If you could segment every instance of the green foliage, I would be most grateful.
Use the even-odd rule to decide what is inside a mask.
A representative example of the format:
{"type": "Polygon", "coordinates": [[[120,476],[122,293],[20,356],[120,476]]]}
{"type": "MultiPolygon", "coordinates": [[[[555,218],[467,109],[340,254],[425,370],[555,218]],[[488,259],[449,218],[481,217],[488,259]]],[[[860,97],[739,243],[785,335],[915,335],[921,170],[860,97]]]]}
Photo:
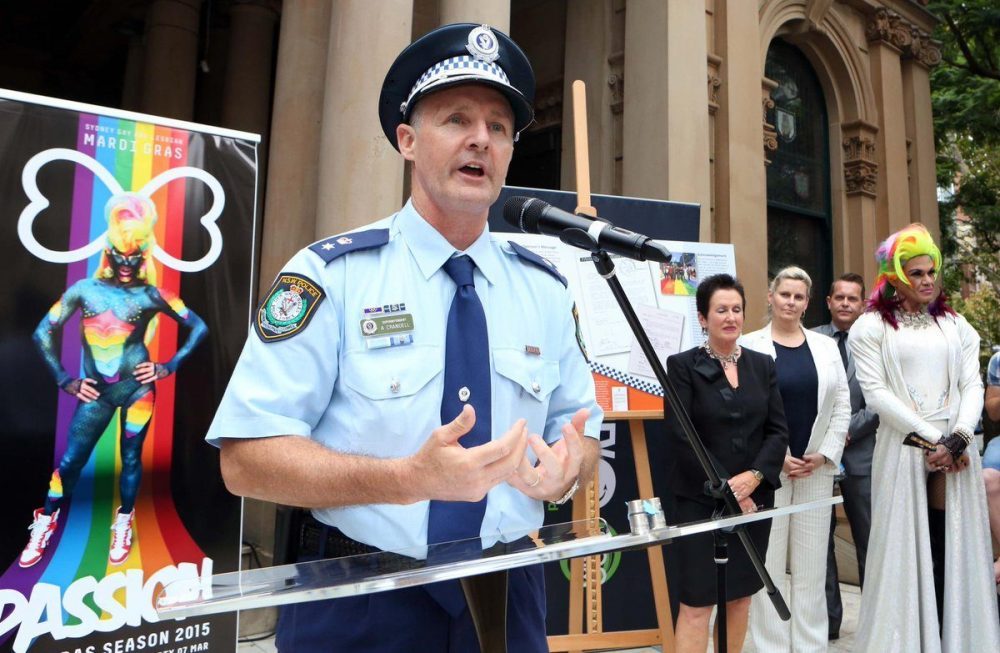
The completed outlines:
{"type": "Polygon", "coordinates": [[[943,253],[951,264],[945,279],[946,288],[955,291],[964,279],[990,284],[994,295],[1000,286],[1000,116],[1000,3],[995,0],[933,0],[927,7],[942,20],[934,35],[941,43],[942,61],[931,73],[932,95],[937,153],[937,179],[942,188],[954,187],[954,192],[940,202],[943,253]]]}
{"type": "Polygon", "coordinates": [[[958,295],[952,297],[953,307],[968,320],[970,324],[979,334],[981,339],[980,360],[983,371],[993,351],[993,346],[1000,345],[1000,295],[991,287],[985,286],[964,300],[958,295]]]}

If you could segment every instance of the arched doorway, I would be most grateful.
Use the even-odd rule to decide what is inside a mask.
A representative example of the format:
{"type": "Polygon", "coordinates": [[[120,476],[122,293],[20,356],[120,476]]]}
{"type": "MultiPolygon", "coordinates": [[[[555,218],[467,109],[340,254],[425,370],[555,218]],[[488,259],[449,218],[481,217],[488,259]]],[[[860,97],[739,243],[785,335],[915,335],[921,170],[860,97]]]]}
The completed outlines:
{"type": "Polygon", "coordinates": [[[765,76],[778,84],[771,94],[774,103],[767,120],[776,128],[778,145],[767,168],[768,273],[770,278],[783,267],[797,264],[809,273],[813,281],[813,296],[803,322],[808,327],[817,326],[830,318],[823,300],[832,280],[832,260],[829,138],[826,104],[818,78],[805,56],[796,47],[776,38],[768,49],[765,65],[765,76]]]}

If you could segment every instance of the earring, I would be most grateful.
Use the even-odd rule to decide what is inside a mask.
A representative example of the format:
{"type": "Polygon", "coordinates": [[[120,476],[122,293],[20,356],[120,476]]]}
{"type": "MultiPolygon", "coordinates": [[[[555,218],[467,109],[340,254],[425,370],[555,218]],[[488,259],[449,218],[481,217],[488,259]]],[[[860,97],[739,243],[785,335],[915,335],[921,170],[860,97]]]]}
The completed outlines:
{"type": "Polygon", "coordinates": [[[707,328],[707,327],[702,326],[704,327],[701,327],[702,334],[703,336],[707,336],[708,333],[707,328]]]}

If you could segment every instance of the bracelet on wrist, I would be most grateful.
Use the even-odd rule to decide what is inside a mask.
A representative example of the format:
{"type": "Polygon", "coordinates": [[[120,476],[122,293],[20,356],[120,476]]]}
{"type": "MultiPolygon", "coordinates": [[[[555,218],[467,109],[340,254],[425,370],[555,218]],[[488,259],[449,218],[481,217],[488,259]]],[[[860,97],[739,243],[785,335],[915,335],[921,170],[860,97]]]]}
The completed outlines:
{"type": "Polygon", "coordinates": [[[950,453],[954,461],[957,461],[963,454],[968,444],[968,443],[962,435],[956,432],[955,432],[941,439],[940,442],[950,453]]]}
{"type": "Polygon", "coordinates": [[[564,495],[563,495],[558,499],[552,502],[556,505],[562,505],[569,501],[577,491],[579,487],[579,479],[576,479],[564,495]]]}

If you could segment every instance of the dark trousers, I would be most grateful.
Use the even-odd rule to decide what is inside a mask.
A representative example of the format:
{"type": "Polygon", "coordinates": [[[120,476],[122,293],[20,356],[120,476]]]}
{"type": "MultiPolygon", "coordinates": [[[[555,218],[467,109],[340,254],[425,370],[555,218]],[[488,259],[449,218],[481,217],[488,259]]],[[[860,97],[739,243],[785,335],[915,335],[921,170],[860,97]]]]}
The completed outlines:
{"type": "MultiPolygon", "coordinates": [[[[282,606],[279,618],[276,642],[277,650],[283,653],[413,653],[419,651],[438,653],[480,653],[479,644],[468,608],[454,618],[421,586],[371,594],[282,606]]],[[[545,635],[545,605],[544,580],[541,565],[509,570],[507,620],[507,650],[528,653],[541,653],[549,651],[545,635]]]]}
{"type": "MultiPolygon", "coordinates": [[[[276,639],[277,649],[283,653],[408,653],[419,651],[439,653],[479,653],[480,647],[470,613],[464,602],[459,580],[450,580],[426,586],[405,588],[372,594],[286,605],[280,611],[276,639]]],[[[548,652],[545,618],[546,612],[544,577],[541,565],[509,570],[507,601],[507,650],[528,653],[548,652]]],[[[303,522],[298,545],[298,562],[373,553],[379,550],[353,540],[308,516],[303,522]]],[[[412,559],[385,553],[385,568],[370,560],[371,570],[362,569],[364,558],[344,558],[344,564],[362,576],[412,568],[412,559]]],[[[518,548],[518,542],[497,547],[518,548]]]]}
{"type": "MultiPolygon", "coordinates": [[[[840,481],[841,493],[844,498],[844,507],[851,529],[856,548],[860,581],[863,588],[868,543],[871,526],[871,476],[847,475],[840,481]]],[[[843,614],[843,610],[839,587],[838,572],[834,550],[834,531],[836,523],[835,511],[831,518],[826,585],[827,607],[829,619],[829,635],[839,635],[843,614]]]]}

